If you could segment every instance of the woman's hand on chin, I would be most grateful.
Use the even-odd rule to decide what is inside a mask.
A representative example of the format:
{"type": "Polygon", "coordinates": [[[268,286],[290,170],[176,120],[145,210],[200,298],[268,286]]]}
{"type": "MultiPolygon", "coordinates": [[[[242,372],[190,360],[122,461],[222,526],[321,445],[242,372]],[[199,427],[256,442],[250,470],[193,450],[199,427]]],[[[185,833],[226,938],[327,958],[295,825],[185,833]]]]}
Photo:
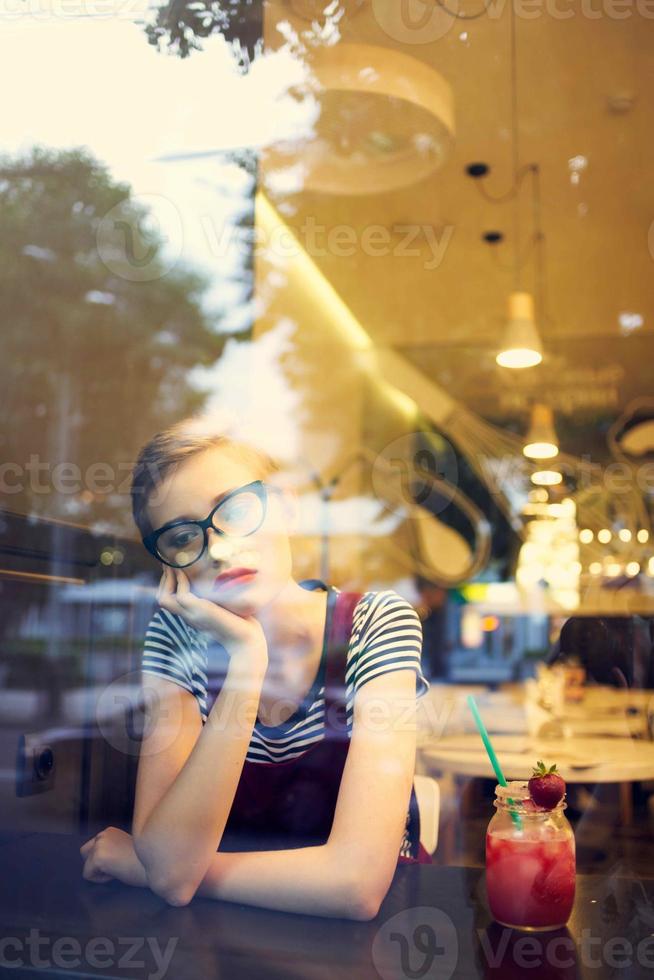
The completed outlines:
{"type": "Polygon", "coordinates": [[[165,565],[156,600],[166,610],[180,616],[196,629],[207,632],[225,647],[230,657],[239,656],[252,656],[263,662],[267,662],[267,644],[264,632],[259,622],[254,617],[245,617],[231,611],[211,600],[200,597],[192,591],[188,577],[182,569],[174,569],[165,565]]]}

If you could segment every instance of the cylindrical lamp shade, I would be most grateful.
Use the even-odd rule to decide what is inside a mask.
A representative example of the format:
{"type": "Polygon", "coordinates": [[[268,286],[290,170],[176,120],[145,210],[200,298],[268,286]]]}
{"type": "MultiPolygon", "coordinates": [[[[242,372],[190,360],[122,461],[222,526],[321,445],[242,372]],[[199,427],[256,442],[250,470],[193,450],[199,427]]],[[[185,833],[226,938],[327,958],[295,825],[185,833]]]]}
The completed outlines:
{"type": "Polygon", "coordinates": [[[501,348],[495,359],[500,366],[516,369],[520,369],[537,365],[542,359],[542,345],[535,322],[533,297],[530,293],[522,291],[516,291],[509,294],[508,305],[508,321],[501,348]]]}
{"type": "Polygon", "coordinates": [[[262,158],[263,173],[292,165],[301,167],[302,189],[339,195],[380,193],[407,186],[426,178],[441,166],[448,155],[454,140],[454,101],[451,86],[441,74],[423,61],[392,48],[360,44],[340,43],[311,52],[307,60],[311,75],[306,88],[313,94],[318,111],[313,130],[301,138],[268,148],[262,158]]]}
{"type": "Polygon", "coordinates": [[[550,406],[542,404],[535,404],[532,408],[531,423],[523,451],[524,455],[532,459],[549,459],[555,457],[559,451],[552,410],[550,406]]]}

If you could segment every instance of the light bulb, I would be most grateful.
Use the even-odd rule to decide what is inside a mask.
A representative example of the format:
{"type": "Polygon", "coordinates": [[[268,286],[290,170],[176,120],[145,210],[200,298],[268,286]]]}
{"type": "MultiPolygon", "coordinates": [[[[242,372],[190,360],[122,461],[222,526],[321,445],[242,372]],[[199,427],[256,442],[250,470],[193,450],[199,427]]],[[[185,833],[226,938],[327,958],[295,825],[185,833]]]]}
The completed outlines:
{"type": "Polygon", "coordinates": [[[562,475],[560,472],[553,470],[539,470],[531,474],[531,481],[538,486],[554,486],[560,484],[562,481],[562,475]]]}

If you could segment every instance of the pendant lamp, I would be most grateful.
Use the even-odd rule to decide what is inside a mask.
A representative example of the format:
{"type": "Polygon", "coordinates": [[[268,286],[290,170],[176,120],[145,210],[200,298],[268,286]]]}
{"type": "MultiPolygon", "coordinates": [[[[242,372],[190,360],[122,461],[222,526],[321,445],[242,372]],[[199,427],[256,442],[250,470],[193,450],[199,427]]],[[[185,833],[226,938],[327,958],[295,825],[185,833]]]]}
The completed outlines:
{"type": "Polygon", "coordinates": [[[514,291],[508,297],[508,319],[501,349],[496,356],[496,362],[501,366],[514,369],[520,369],[535,366],[542,361],[542,347],[535,321],[533,296],[527,291],[514,291]]]}
{"type": "Polygon", "coordinates": [[[532,408],[530,427],[523,450],[525,456],[534,460],[551,459],[558,455],[559,450],[557,436],[554,426],[553,413],[550,406],[542,404],[535,404],[532,408]]]}

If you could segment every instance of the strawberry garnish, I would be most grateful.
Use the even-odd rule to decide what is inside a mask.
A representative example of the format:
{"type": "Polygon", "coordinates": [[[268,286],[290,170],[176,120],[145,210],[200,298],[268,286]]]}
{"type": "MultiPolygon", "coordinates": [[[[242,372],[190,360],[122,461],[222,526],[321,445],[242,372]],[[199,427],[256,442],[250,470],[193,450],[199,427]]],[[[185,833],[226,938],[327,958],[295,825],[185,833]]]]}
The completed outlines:
{"type": "Polygon", "coordinates": [[[539,761],[533,771],[533,774],[528,783],[529,791],[532,799],[539,807],[549,810],[553,809],[565,795],[566,787],[564,780],[557,772],[556,764],[547,769],[543,761],[539,761]]]}

